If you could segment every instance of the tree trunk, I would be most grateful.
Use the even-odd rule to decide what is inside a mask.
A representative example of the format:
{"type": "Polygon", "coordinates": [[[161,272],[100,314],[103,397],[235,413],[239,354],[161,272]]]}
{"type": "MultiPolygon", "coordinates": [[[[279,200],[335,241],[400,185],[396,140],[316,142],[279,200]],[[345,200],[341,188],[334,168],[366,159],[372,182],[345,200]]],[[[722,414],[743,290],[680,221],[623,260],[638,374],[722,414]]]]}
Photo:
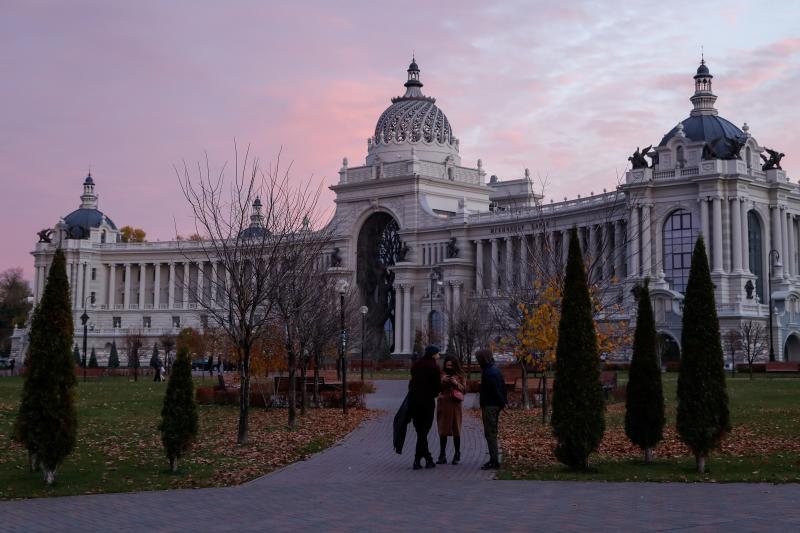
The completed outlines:
{"type": "Polygon", "coordinates": [[[522,386],[523,398],[523,407],[526,411],[531,409],[529,398],[529,392],[527,374],[527,366],[524,362],[521,364],[522,370],[522,376],[523,382],[522,386]]]}
{"type": "Polygon", "coordinates": [[[307,375],[306,366],[307,368],[306,358],[303,358],[301,365],[301,380],[302,384],[301,397],[301,416],[304,416],[306,414],[307,392],[307,375]]]}
{"type": "Polygon", "coordinates": [[[319,373],[320,359],[319,355],[315,353],[314,360],[315,360],[313,380],[313,398],[315,407],[318,408],[320,407],[319,384],[319,373]]]}
{"type": "Polygon", "coordinates": [[[44,480],[47,486],[51,486],[54,484],[56,471],[55,468],[49,469],[51,468],[44,467],[43,470],[44,476],[44,480]]]}
{"type": "Polygon", "coordinates": [[[31,474],[32,473],[37,472],[39,469],[39,465],[38,461],[37,454],[29,451],[28,454],[29,466],[31,474]]]}
{"type": "Polygon", "coordinates": [[[706,457],[702,455],[697,455],[696,458],[697,469],[698,473],[702,474],[706,473],[705,472],[706,457]]]}
{"type": "Polygon", "coordinates": [[[172,457],[174,458],[170,458],[170,471],[174,473],[178,471],[178,458],[176,457],[172,457]]]}
{"type": "Polygon", "coordinates": [[[748,364],[749,368],[749,379],[752,380],[753,380],[753,364],[751,363],[748,364]]]}
{"type": "Polygon", "coordinates": [[[296,375],[296,355],[293,348],[293,344],[291,338],[291,332],[287,336],[288,377],[289,384],[289,388],[288,392],[289,396],[288,401],[288,419],[287,424],[289,428],[294,428],[296,425],[296,385],[295,381],[296,375]]]}
{"type": "Polygon", "coordinates": [[[240,404],[237,439],[237,444],[244,444],[248,441],[249,403],[250,379],[249,371],[250,355],[250,345],[240,347],[240,404]]]}
{"type": "Polygon", "coordinates": [[[542,420],[543,424],[547,424],[548,414],[548,404],[547,381],[547,376],[546,370],[542,372],[542,420]]]}
{"type": "Polygon", "coordinates": [[[651,448],[645,448],[644,453],[644,460],[646,464],[650,464],[652,461],[653,453],[653,449],[651,448]]]}

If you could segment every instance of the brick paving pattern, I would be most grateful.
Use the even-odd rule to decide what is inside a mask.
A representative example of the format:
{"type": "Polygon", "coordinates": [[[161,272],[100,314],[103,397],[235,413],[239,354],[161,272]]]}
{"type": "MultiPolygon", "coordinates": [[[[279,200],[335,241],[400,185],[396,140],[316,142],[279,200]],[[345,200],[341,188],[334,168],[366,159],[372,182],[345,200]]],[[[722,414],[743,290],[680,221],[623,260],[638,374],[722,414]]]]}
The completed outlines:
{"type": "MultiPolygon", "coordinates": [[[[495,481],[477,468],[486,458],[481,428],[472,418],[466,416],[461,466],[441,465],[432,470],[412,471],[413,428],[401,457],[391,449],[391,420],[405,390],[405,382],[378,382],[378,393],[369,397],[369,405],[386,413],[364,424],[333,449],[244,485],[229,488],[167,491],[54,498],[0,503],[0,531],[278,531],[473,531],[654,531],[677,530],[710,531],[800,531],[800,486],[755,484],[667,484],[495,481]]],[[[436,454],[438,444],[434,429],[430,438],[436,454]]]]}

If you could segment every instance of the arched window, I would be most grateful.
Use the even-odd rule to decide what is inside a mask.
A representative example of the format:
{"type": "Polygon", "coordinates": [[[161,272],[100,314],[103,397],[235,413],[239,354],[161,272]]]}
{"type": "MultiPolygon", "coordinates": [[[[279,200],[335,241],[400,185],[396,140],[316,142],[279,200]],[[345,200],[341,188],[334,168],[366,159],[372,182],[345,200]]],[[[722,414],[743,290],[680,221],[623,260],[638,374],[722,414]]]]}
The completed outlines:
{"type": "Polygon", "coordinates": [[[692,251],[698,235],[698,229],[693,226],[692,215],[688,210],[678,209],[667,218],[663,229],[663,253],[664,271],[666,279],[670,284],[673,290],[684,293],[688,279],[691,262],[692,251]]]}
{"type": "Polygon", "coordinates": [[[432,310],[429,315],[429,328],[431,328],[429,336],[429,342],[434,343],[441,343],[444,332],[444,322],[442,313],[436,310],[432,310]]]}
{"type": "Polygon", "coordinates": [[[746,165],[749,171],[752,167],[752,152],[750,147],[748,146],[745,151],[746,165]]]}
{"type": "Polygon", "coordinates": [[[763,290],[764,280],[763,260],[762,229],[760,219],[754,211],[749,211],[747,216],[748,228],[748,246],[750,271],[756,276],[756,292],[761,302],[764,302],[764,294],[763,290]]]}
{"type": "Polygon", "coordinates": [[[683,168],[685,163],[684,152],[684,150],[682,146],[678,146],[676,152],[676,157],[677,167],[679,168],[683,168]]]}

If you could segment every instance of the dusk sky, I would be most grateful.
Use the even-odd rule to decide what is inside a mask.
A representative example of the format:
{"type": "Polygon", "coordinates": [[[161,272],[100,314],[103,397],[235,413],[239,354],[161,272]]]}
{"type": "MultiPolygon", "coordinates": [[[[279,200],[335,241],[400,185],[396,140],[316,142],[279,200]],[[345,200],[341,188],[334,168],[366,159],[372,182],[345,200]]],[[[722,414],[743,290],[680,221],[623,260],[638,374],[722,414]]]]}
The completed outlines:
{"type": "MultiPolygon", "coordinates": [[[[195,231],[171,165],[199,160],[205,151],[217,167],[233,157],[233,141],[248,144],[266,163],[282,148],[283,161],[293,161],[293,177],[334,184],[344,155],[352,166],[364,164],[368,138],[391,96],[401,95],[412,50],[416,52],[425,94],[436,97],[459,139],[463,165],[474,166],[480,157],[488,173],[504,179],[520,177],[527,166],[535,178],[546,180],[545,196],[559,199],[615,187],[636,147],[653,144],[688,114],[701,45],[713,76],[719,114],[740,127],[746,121],[759,144],[785,152],[783,166],[793,182],[800,178],[800,7],[796,1],[542,2],[403,1],[399,2],[134,1],[54,2],[4,0],[0,16],[0,223],[4,226],[0,270],[21,265],[31,278],[36,231],[52,225],[78,206],[82,180],[90,166],[100,195],[100,207],[118,226],[133,225],[145,229],[149,240],[166,240],[195,231]]],[[[333,209],[333,195],[326,187],[322,204],[333,209]]]]}

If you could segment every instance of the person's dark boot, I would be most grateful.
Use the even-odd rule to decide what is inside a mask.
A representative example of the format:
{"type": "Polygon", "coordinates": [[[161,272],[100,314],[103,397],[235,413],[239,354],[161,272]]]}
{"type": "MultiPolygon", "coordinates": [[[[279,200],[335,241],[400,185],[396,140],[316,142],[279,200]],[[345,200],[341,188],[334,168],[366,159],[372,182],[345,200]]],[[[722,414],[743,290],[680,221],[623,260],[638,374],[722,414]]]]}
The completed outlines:
{"type": "Polygon", "coordinates": [[[447,464],[447,460],[445,454],[441,454],[438,459],[436,463],[442,465],[447,464]]]}
{"type": "Polygon", "coordinates": [[[451,462],[452,465],[458,465],[460,461],[460,451],[456,451],[453,458],[451,462]]]}
{"type": "Polygon", "coordinates": [[[420,462],[420,459],[415,459],[413,465],[413,470],[417,470],[422,469],[422,466],[420,462]]]}
{"type": "Polygon", "coordinates": [[[426,461],[425,468],[428,469],[435,468],[436,465],[431,456],[425,458],[425,463],[426,461]]]}
{"type": "Polygon", "coordinates": [[[500,468],[500,463],[496,460],[490,460],[481,467],[481,470],[495,470],[500,468]]]}

